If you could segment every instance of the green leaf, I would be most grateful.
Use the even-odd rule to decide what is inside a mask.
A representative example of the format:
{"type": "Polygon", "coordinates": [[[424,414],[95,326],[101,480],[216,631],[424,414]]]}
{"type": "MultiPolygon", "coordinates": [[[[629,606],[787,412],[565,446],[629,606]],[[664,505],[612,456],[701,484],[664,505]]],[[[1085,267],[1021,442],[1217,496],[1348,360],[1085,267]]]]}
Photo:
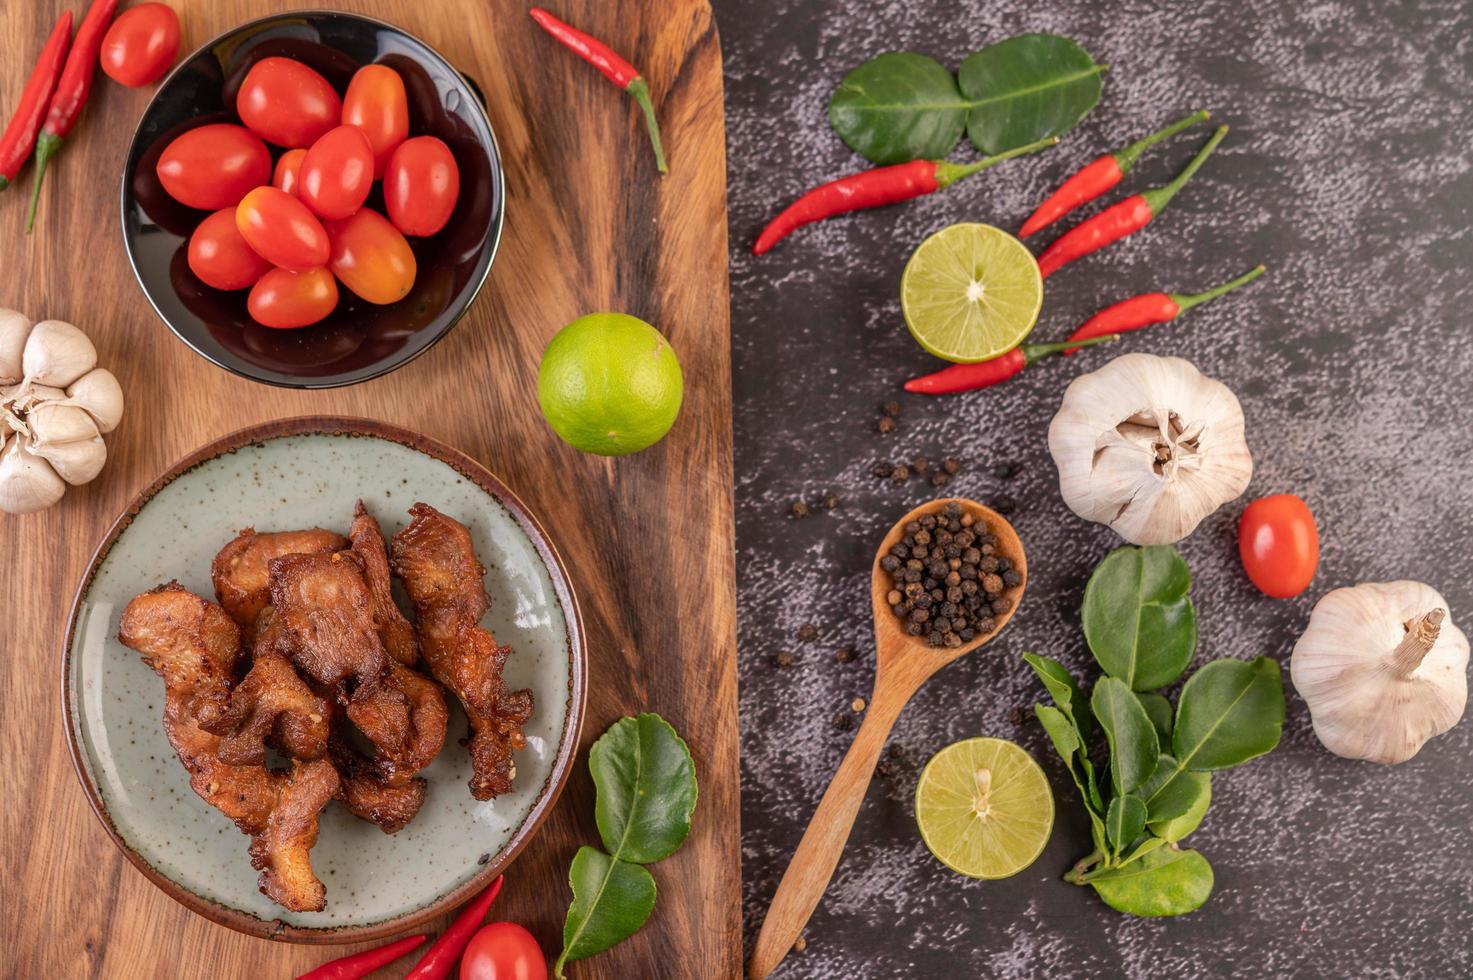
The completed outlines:
{"type": "Polygon", "coordinates": [[[1204,819],[1211,802],[1211,789],[1210,774],[1189,774],[1203,779],[1203,790],[1186,812],[1174,818],[1149,822],[1148,826],[1152,834],[1171,843],[1179,842],[1195,831],[1204,819]]]}
{"type": "Polygon", "coordinates": [[[1142,784],[1154,770],[1160,750],[1155,729],[1140,702],[1125,683],[1113,677],[1103,677],[1097,683],[1092,694],[1091,704],[1093,712],[1109,742],[1111,775],[1116,797],[1124,795],[1142,784]]]}
{"type": "Polygon", "coordinates": [[[1074,724],[1082,742],[1086,745],[1093,732],[1093,720],[1088,703],[1070,672],[1057,660],[1032,653],[1024,653],[1023,658],[1039,677],[1057,706],[1074,724]]]}
{"type": "Polygon", "coordinates": [[[1134,795],[1128,794],[1111,799],[1106,816],[1106,824],[1107,834],[1117,853],[1135,841],[1141,834],[1145,827],[1147,813],[1146,806],[1140,798],[1134,795]]]}
{"type": "Polygon", "coordinates": [[[1094,107],[1100,97],[1103,66],[1097,65],[1086,51],[1071,39],[1049,34],[1026,34],[998,42],[970,55],[959,68],[959,88],[971,107],[967,120],[967,133],[974,146],[985,153],[994,154],[1069,131],[1094,107]]]}
{"type": "Polygon", "coordinates": [[[1101,872],[1090,878],[1090,883],[1105,902],[1118,911],[1132,915],[1153,917],[1182,915],[1201,907],[1210,895],[1213,885],[1213,873],[1210,865],[1200,852],[1163,847],[1153,850],[1126,866],[1101,872]]]}
{"type": "Polygon", "coordinates": [[[596,788],[596,821],[604,847],[616,859],[647,865],[668,856],[681,846],[688,835],[698,792],[694,766],[688,747],[671,726],[656,714],[646,713],[634,718],[624,718],[612,725],[592,746],[588,762],[596,788]]]}
{"type": "Polygon", "coordinates": [[[1035,705],[1034,710],[1059,755],[1063,760],[1086,806],[1096,847],[1100,852],[1105,850],[1104,825],[1101,818],[1102,807],[1097,788],[1094,784],[1093,768],[1084,752],[1075,727],[1059,709],[1045,705],[1035,705]],[[1076,756],[1081,763],[1086,776],[1082,777],[1075,765],[1076,756]]]}
{"type": "Polygon", "coordinates": [[[954,149],[965,127],[970,104],[963,98],[953,74],[933,58],[910,52],[887,52],[855,68],[842,79],[829,104],[828,117],[833,128],[854,151],[877,165],[904,163],[918,159],[943,159],[954,149]]]}
{"type": "Polygon", "coordinates": [[[1183,769],[1198,772],[1232,767],[1273,750],[1280,738],[1285,710],[1279,665],[1271,659],[1263,657],[1250,661],[1226,659],[1214,661],[1199,669],[1182,687],[1173,739],[1173,752],[1183,769]]]}
{"type": "Polygon", "coordinates": [[[1190,772],[1182,768],[1174,757],[1168,754],[1162,754],[1150,778],[1138,789],[1138,794],[1146,803],[1149,821],[1164,822],[1186,814],[1203,798],[1210,798],[1210,774],[1190,772]]]}
{"type": "Polygon", "coordinates": [[[1186,564],[1171,546],[1126,547],[1111,552],[1095,569],[1086,587],[1082,612],[1084,632],[1091,651],[1104,670],[1139,692],[1153,690],[1175,681],[1190,662],[1196,647],[1197,629],[1194,609],[1188,594],[1192,580],[1186,564]]]}
{"type": "Polygon", "coordinates": [[[593,847],[585,846],[579,849],[570,867],[569,880],[574,896],[565,921],[563,933],[563,950],[554,966],[555,976],[563,977],[563,964],[602,952],[636,932],[651,914],[656,897],[656,886],[653,878],[643,866],[614,859],[593,847]]]}
{"type": "Polygon", "coordinates": [[[1173,724],[1173,709],[1169,700],[1163,695],[1152,692],[1137,693],[1137,695],[1151,720],[1157,732],[1159,742],[1164,745],[1170,744],[1173,724]]]}

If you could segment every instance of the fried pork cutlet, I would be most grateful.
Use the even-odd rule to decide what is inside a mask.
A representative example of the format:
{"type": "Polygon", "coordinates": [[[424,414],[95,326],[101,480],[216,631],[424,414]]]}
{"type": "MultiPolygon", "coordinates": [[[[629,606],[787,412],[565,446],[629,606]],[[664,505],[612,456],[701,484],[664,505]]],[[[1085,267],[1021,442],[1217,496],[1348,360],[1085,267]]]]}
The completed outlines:
{"type": "Polygon", "coordinates": [[[255,659],[248,673],[231,693],[228,708],[216,722],[201,727],[222,737],[218,753],[221,760],[234,765],[260,765],[264,763],[267,742],[294,760],[307,761],[323,757],[327,753],[328,725],[328,703],[312,692],[286,657],[277,651],[278,630],[274,622],[274,611],[268,605],[259,618],[255,659]]]}
{"type": "Polygon", "coordinates": [[[291,773],[272,772],[259,765],[233,766],[219,759],[220,738],[199,727],[194,705],[212,703],[204,696],[225,689],[222,677],[229,677],[239,653],[239,630],[220,607],[172,583],[136,597],[123,612],[118,639],[139,653],[165,683],[164,731],[187,771],[194,791],[252,837],[250,852],[263,894],[292,911],[319,911],[325,906],[325,889],[310,868],[310,849],[316,841],[320,811],[339,790],[340,779],[328,758],[294,765],[291,773]]]}
{"type": "Polygon", "coordinates": [[[372,690],[361,691],[346,707],[347,717],[375,747],[372,767],[375,774],[389,787],[402,786],[434,760],[443,745],[448,721],[448,708],[441,688],[435,681],[395,662],[390,662],[388,672],[382,683],[372,690]]]}
{"type": "Polygon", "coordinates": [[[428,784],[424,778],[412,778],[398,786],[389,786],[374,770],[373,762],[353,748],[340,728],[335,727],[330,742],[330,753],[343,781],[339,797],[351,813],[378,826],[385,833],[394,834],[405,826],[416,816],[424,801],[428,784]]]}
{"type": "Polygon", "coordinates": [[[317,554],[334,552],[349,546],[347,539],[331,531],[316,529],[259,534],[252,528],[246,528],[216,555],[211,568],[213,584],[218,601],[242,629],[247,645],[254,644],[257,618],[264,607],[270,604],[269,561],[288,554],[317,554]]]}
{"type": "Polygon", "coordinates": [[[388,662],[373,621],[371,596],[364,578],[362,558],[349,550],[327,554],[289,554],[269,562],[271,601],[275,614],[273,622],[279,631],[278,649],[292,660],[298,669],[318,684],[333,689],[341,701],[373,690],[384,678],[388,662]]]}
{"type": "Polygon", "coordinates": [[[414,667],[419,661],[418,643],[412,625],[406,620],[392,598],[389,566],[385,540],[379,525],[360,500],[356,503],[355,516],[349,531],[351,549],[363,559],[364,575],[371,596],[374,621],[386,652],[396,661],[406,667],[414,667]]]}
{"type": "Polygon", "coordinates": [[[484,570],[474,553],[470,534],[464,525],[419,502],[410,511],[413,521],[392,539],[392,569],[405,586],[415,610],[421,652],[435,677],[460,699],[468,715],[472,733],[470,743],[473,771],[470,787],[473,798],[487,800],[510,790],[516,771],[511,752],[526,745],[522,729],[534,706],[530,690],[506,691],[502,674],[509,648],[497,645],[492,635],[478,625],[489,605],[483,584],[484,570]]]}

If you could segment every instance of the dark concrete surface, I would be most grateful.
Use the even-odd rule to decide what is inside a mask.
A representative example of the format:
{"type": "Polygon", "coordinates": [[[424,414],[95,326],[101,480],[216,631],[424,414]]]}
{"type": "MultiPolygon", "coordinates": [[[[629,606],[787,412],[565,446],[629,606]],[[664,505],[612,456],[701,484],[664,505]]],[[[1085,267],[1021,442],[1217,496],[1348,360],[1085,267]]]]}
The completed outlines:
{"type": "MultiPolygon", "coordinates": [[[[1094,677],[1076,614],[1087,573],[1119,540],[1109,529],[1079,520],[1062,504],[1044,434],[1068,380],[1129,349],[1185,356],[1241,397],[1257,471],[1245,499],[1223,507],[1179,546],[1195,574],[1201,638],[1197,660],[1269,654],[1284,666],[1316,598],[1332,587],[1368,580],[1420,578],[1442,591],[1465,630],[1473,621],[1473,397],[1473,7],[1462,0],[1036,3],[715,0],[726,60],[739,566],[745,920],[748,950],[777,881],[852,734],[831,724],[855,696],[868,696],[874,668],[866,590],[871,551],[893,518],[935,492],[919,480],[900,487],[869,475],[876,460],[955,454],[966,466],[949,490],[988,502],[1012,499],[1033,577],[1019,616],[988,650],[950,666],[919,693],[891,738],[907,759],[872,786],[836,877],[782,978],[1118,976],[1468,977],[1473,967],[1473,718],[1394,768],[1341,760],[1322,749],[1291,686],[1283,742],[1273,754],[1216,779],[1211,813],[1192,841],[1215,866],[1217,887],[1205,909],[1179,920],[1127,919],[1059,876],[1090,848],[1081,804],[1029,709],[1042,692],[1018,656],[1032,648],[1094,677]],[[1102,352],[1044,366],[994,391],[930,400],[897,393],[902,380],[936,365],[906,334],[896,297],[902,264],[926,234],[964,219],[1013,227],[1074,167],[1200,105],[1234,127],[1225,145],[1173,207],[1146,232],[1050,278],[1035,340],[1056,340],[1106,302],[1155,288],[1193,292],[1265,262],[1270,275],[1238,295],[1102,352]],[[761,225],[802,190],[863,165],[828,128],[823,110],[839,77],[866,58],[899,47],[930,53],[952,67],[984,44],[1033,29],[1069,34],[1110,67],[1099,108],[1054,152],[1001,167],[926,200],[807,228],[759,261],[746,250],[761,225]],[[1054,838],[1038,863],[1009,881],[979,882],[958,877],[930,857],[915,831],[911,801],[920,764],[947,743],[977,734],[1016,739],[1046,766],[1059,804],[1054,838]],[[1283,491],[1303,494],[1317,512],[1324,550],[1317,580],[1294,601],[1267,600],[1246,582],[1236,558],[1235,523],[1247,498],[1283,491]],[[839,509],[793,522],[788,506],[834,491],[839,509]],[[877,403],[897,396],[904,407],[896,433],[876,434],[877,403]],[[802,623],[818,627],[816,641],[795,638],[802,623]],[[839,647],[857,651],[854,663],[834,662],[839,647]],[[793,667],[773,665],[780,649],[793,652],[793,667]]],[[[1161,183],[1209,132],[1204,127],[1146,157],[1123,190],[1161,183]]]]}

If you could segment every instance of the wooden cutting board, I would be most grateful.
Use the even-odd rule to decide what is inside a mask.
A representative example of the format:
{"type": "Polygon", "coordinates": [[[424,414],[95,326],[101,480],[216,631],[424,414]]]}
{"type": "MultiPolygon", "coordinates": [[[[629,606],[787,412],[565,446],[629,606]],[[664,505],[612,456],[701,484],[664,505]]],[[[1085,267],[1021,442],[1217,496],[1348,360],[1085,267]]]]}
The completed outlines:
{"type": "MultiPolygon", "coordinates": [[[[650,922],[632,940],[570,969],[576,977],[732,976],[740,970],[738,741],[722,66],[714,19],[704,0],[553,0],[552,10],[634,56],[652,84],[672,171],[659,178],[634,103],[535,28],[521,0],[335,0],[334,5],[374,15],[422,37],[482,86],[502,149],[509,191],[505,235],[488,283],[466,319],[426,355],[383,379],[329,392],[290,392],[235,378],[192,353],[152,314],[127,265],[116,214],[120,173],[129,138],[152,90],[127,91],[99,74],[89,107],[50,171],[35,234],[22,233],[30,170],[0,198],[0,306],[74,322],[89,333],[126,392],[127,412],[100,477],[40,515],[0,518],[0,767],[8,776],[0,807],[0,892],[10,900],[0,928],[6,975],[21,977],[289,977],[349,949],[282,945],[233,933],[179,907],[124,861],[91,813],[68,760],[60,713],[59,650],[67,608],[95,544],[129,499],[178,457],[215,437],[258,421],[307,414],[345,414],[386,420],[438,438],[486,463],[540,516],[564,555],[581,599],[591,660],[584,747],[622,714],[658,710],[687,738],[695,757],[701,789],[692,834],[679,854],[653,867],[660,897],[650,922]],[[555,330],[581,313],[624,310],[659,325],[680,355],[686,378],[685,406],[670,436],[649,451],[614,461],[581,455],[558,441],[541,419],[534,388],[540,353],[555,330]]],[[[527,924],[552,960],[560,946],[568,864],[579,844],[598,842],[585,752],[553,816],[511,870],[494,915],[527,924]]],[[[0,9],[0,100],[8,114],[56,14],[69,5],[80,18],[84,0],[44,0],[0,9]]],[[[168,0],[182,18],[186,51],[246,19],[304,4],[245,0],[168,0]]]]}

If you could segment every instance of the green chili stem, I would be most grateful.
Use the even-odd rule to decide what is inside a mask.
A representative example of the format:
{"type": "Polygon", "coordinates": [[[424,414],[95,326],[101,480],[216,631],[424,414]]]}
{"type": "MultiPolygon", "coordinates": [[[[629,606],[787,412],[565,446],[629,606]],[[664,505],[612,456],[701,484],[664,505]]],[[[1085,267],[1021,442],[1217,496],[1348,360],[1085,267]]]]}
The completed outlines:
{"type": "Polygon", "coordinates": [[[1260,264],[1250,271],[1235,279],[1204,292],[1188,295],[1169,293],[1170,298],[1178,307],[1178,315],[1194,307],[1210,301],[1251,282],[1265,272],[1265,266],[1260,264]]]}
{"type": "Polygon", "coordinates": [[[1113,155],[1122,174],[1127,173],[1145,150],[1210,117],[1210,111],[1202,109],[1136,141],[1113,155]]]}
{"type": "Polygon", "coordinates": [[[1141,196],[1145,199],[1153,217],[1160,214],[1172,199],[1200,168],[1225,137],[1230,127],[1225,125],[1220,127],[1186,167],[1170,182],[1163,186],[1144,191],[1141,196]]]}
{"type": "Polygon", "coordinates": [[[1052,137],[1027,144],[968,164],[959,164],[937,160],[935,178],[939,189],[948,186],[956,181],[1007,160],[1039,151],[1055,145],[1059,142],[1059,137],[1052,137]]]}
{"type": "Polygon", "coordinates": [[[1058,354],[1067,349],[1090,346],[1113,341],[1120,339],[1118,334],[1112,334],[1086,340],[1045,344],[1025,345],[1021,347],[1025,359],[1024,364],[1025,368],[1031,366],[1041,359],[1058,354]]]}
{"type": "Polygon", "coordinates": [[[663,149],[661,134],[647,84],[642,77],[635,77],[625,89],[634,98],[643,111],[650,139],[656,159],[659,172],[663,175],[669,173],[663,149]]]}

